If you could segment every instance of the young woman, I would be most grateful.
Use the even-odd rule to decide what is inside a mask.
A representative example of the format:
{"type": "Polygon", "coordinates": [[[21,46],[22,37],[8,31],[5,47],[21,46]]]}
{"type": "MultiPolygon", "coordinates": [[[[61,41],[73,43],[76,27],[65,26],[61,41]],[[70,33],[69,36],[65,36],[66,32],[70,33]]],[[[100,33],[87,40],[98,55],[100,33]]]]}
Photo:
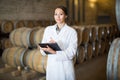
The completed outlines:
{"type": "Polygon", "coordinates": [[[40,51],[42,55],[46,55],[45,51],[49,52],[50,53],[52,54],[48,54],[47,66],[46,73],[46,80],[75,80],[74,66],[73,59],[75,57],[77,48],[77,34],[75,30],[69,26],[67,25],[66,20],[66,19],[68,16],[66,7],[62,6],[58,6],[55,10],[54,14],[54,18],[56,22],[56,24],[55,25],[49,26],[45,29],[43,37],[42,43],[57,43],[61,49],[61,51],[55,51],[51,48],[48,45],[47,48],[40,48],[40,51]]]}

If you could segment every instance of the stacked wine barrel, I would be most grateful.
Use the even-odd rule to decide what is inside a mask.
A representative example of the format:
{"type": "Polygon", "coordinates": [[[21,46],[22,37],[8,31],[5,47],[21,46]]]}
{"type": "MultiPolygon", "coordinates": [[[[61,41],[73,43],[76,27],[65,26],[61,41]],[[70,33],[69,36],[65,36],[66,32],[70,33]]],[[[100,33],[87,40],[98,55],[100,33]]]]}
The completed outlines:
{"type": "Polygon", "coordinates": [[[9,37],[11,42],[13,45],[14,46],[28,47],[36,47],[38,44],[39,43],[41,42],[44,31],[45,28],[43,27],[37,27],[30,29],[32,28],[21,27],[23,28],[20,28],[16,29],[11,32],[9,37]]]}
{"type": "MultiPolygon", "coordinates": [[[[35,20],[0,20],[0,52],[2,53],[4,49],[8,48],[12,46],[13,46],[10,40],[9,36],[10,34],[14,29],[18,29],[24,27],[34,29],[35,30],[32,30],[31,34],[32,32],[32,34],[36,34],[35,31],[36,30],[33,28],[37,27],[41,27],[39,26],[46,27],[48,24],[51,25],[55,22],[51,21],[47,21],[35,20]]],[[[24,32],[26,32],[25,34],[27,34],[27,32],[28,32],[30,31],[26,31],[24,29],[24,32]]],[[[17,34],[21,35],[23,34],[21,34],[17,32],[17,34]]],[[[16,36],[15,34],[15,38],[18,38],[16,36]]],[[[16,45],[16,42],[13,44],[16,45]]],[[[16,33],[15,31],[13,34],[16,33]]],[[[34,36],[36,37],[39,35],[34,36]]],[[[32,45],[34,44],[33,42],[32,45]]],[[[27,35],[25,35],[27,36],[29,35],[27,35]]],[[[0,55],[2,55],[1,53],[0,55]]],[[[20,33],[20,30],[19,31],[20,33]]],[[[31,37],[32,39],[32,36],[31,37]]]]}
{"type": "Polygon", "coordinates": [[[6,64],[10,66],[15,68],[20,67],[23,69],[26,67],[28,67],[32,69],[33,70],[43,73],[45,73],[46,66],[47,56],[42,56],[40,52],[37,48],[38,43],[40,43],[42,39],[43,34],[45,27],[40,27],[38,23],[40,22],[34,22],[34,26],[32,21],[18,21],[20,22],[14,21],[3,21],[0,23],[1,25],[0,31],[1,35],[1,48],[3,49],[2,56],[2,61],[6,64]],[[27,27],[25,26],[27,23],[27,27]]]}
{"type": "Polygon", "coordinates": [[[109,48],[113,39],[119,36],[119,34],[120,34],[116,25],[112,24],[103,24],[99,25],[87,25],[73,26],[73,28],[77,31],[78,35],[78,44],[77,59],[77,63],[83,63],[83,62],[91,59],[97,56],[98,56],[108,53],[109,48]]]}
{"type": "Polygon", "coordinates": [[[36,71],[43,73],[45,73],[47,58],[47,56],[42,56],[39,49],[37,49],[38,42],[39,43],[40,43],[42,39],[43,33],[45,28],[41,27],[43,28],[39,27],[32,28],[20,27],[22,28],[15,29],[10,33],[9,37],[11,42],[13,46],[9,48],[6,48],[3,53],[2,55],[2,59],[4,63],[9,65],[13,67],[18,67],[19,65],[22,69],[23,66],[23,68],[27,66],[28,67],[36,71]]]}
{"type": "MultiPolygon", "coordinates": [[[[11,30],[5,33],[9,33],[8,39],[10,43],[5,43],[6,45],[10,44],[12,45],[8,47],[4,47],[4,51],[2,55],[2,59],[4,63],[9,65],[13,67],[18,67],[20,66],[22,68],[26,67],[26,66],[36,71],[44,73],[45,72],[44,70],[46,67],[47,55],[46,57],[41,55],[40,51],[37,48],[38,43],[41,42],[43,34],[45,27],[33,27],[38,25],[40,24],[33,24],[34,22],[29,21],[29,23],[28,22],[22,21],[16,22],[8,21],[5,23],[9,22],[9,25],[15,28],[11,28],[9,27],[11,30]],[[29,25],[29,27],[26,27],[26,24],[29,25]]],[[[83,63],[83,62],[91,59],[97,56],[102,55],[108,52],[109,48],[110,45],[113,39],[119,36],[119,32],[117,27],[115,26],[117,25],[109,24],[102,24],[100,25],[87,25],[73,26],[73,28],[77,31],[78,37],[78,46],[77,55],[76,59],[78,63],[83,63]]],[[[5,41],[9,42],[6,40],[5,40],[4,40],[0,42],[2,42],[3,45],[5,41]]]]}
{"type": "Polygon", "coordinates": [[[31,68],[33,70],[43,73],[45,73],[46,70],[47,56],[42,56],[39,50],[40,49],[32,49],[32,50],[21,47],[10,47],[12,48],[8,48],[4,50],[2,57],[3,62],[6,64],[10,65],[10,66],[15,68],[20,67],[22,68],[27,67],[31,68]]]}
{"type": "Polygon", "coordinates": [[[14,25],[12,21],[0,21],[0,46],[1,44],[0,48],[0,52],[1,52],[6,48],[13,46],[12,45],[9,39],[9,34],[13,29],[14,31],[14,25]]]}

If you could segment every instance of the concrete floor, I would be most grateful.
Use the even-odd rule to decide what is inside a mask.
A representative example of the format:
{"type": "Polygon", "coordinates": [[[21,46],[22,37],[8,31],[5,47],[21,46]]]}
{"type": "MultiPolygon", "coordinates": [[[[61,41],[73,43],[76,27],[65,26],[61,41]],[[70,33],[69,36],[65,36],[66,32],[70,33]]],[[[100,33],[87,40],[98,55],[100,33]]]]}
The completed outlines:
{"type": "Polygon", "coordinates": [[[94,58],[91,60],[87,61],[80,65],[77,65],[76,68],[76,80],[107,80],[106,77],[106,69],[107,55],[102,55],[104,56],[99,56],[94,58]]]}
{"type": "MultiPolygon", "coordinates": [[[[106,65],[107,55],[101,55],[103,56],[99,56],[92,59],[88,61],[86,61],[83,63],[75,66],[76,78],[76,80],[107,80],[106,77],[106,65]]],[[[0,80],[5,80],[3,79],[1,77],[0,75],[0,80]]],[[[5,77],[7,76],[5,75],[4,75],[5,77]]],[[[8,79],[4,79],[6,80],[8,79]]]]}

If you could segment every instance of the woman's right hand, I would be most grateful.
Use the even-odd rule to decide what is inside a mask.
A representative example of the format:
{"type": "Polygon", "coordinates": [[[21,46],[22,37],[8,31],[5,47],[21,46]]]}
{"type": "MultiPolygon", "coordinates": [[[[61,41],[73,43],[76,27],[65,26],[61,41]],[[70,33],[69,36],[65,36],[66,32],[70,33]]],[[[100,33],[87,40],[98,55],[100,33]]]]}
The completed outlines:
{"type": "Polygon", "coordinates": [[[49,42],[51,43],[55,43],[55,40],[51,37],[49,42]]]}

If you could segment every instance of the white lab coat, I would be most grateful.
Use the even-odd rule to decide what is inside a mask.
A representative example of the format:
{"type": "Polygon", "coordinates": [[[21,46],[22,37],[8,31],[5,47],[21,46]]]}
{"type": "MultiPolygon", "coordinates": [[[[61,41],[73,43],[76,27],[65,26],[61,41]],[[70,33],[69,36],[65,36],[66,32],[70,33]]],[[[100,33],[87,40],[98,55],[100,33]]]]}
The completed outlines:
{"type": "MultiPolygon", "coordinates": [[[[73,28],[69,27],[66,23],[64,26],[59,33],[60,34],[57,34],[56,29],[57,25],[56,24],[52,26],[49,26],[45,29],[42,42],[43,43],[49,42],[51,38],[56,41],[62,50],[63,51],[56,51],[56,54],[49,54],[48,57],[47,63],[46,76],[46,80],[75,80],[74,67],[73,61],[73,57],[75,57],[77,48],[77,35],[76,31],[73,28]]],[[[41,50],[40,50],[43,56],[44,55],[46,54],[41,50]]]]}

